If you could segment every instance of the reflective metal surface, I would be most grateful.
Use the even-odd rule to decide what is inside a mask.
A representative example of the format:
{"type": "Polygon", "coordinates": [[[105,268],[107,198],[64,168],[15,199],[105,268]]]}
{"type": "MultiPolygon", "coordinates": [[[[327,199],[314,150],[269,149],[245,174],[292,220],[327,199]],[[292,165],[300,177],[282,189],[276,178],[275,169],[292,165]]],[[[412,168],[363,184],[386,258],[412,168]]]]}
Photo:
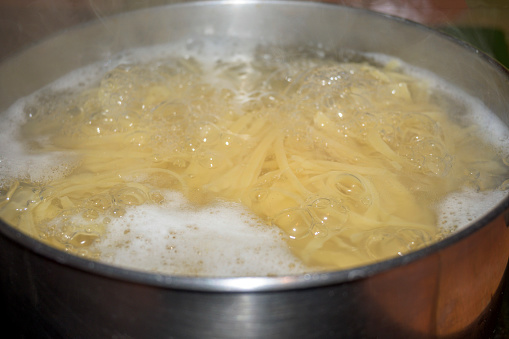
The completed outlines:
{"type": "MultiPolygon", "coordinates": [[[[483,336],[489,329],[487,320],[495,304],[509,256],[508,198],[479,222],[440,243],[403,257],[352,270],[290,277],[204,279],[167,276],[124,270],[88,261],[59,252],[23,235],[4,224],[0,224],[0,299],[4,324],[22,335],[53,338],[84,337],[248,338],[429,337],[483,336]]],[[[109,57],[124,49],[168,42],[192,36],[211,38],[225,35],[258,40],[262,43],[289,45],[322,45],[327,47],[393,55],[409,63],[432,71],[483,102],[509,125],[509,77],[505,69],[481,53],[450,38],[410,22],[358,9],[304,2],[208,2],[169,6],[129,13],[96,22],[54,37],[3,62],[0,66],[0,110],[10,106],[14,101],[72,70],[109,57]]]]}

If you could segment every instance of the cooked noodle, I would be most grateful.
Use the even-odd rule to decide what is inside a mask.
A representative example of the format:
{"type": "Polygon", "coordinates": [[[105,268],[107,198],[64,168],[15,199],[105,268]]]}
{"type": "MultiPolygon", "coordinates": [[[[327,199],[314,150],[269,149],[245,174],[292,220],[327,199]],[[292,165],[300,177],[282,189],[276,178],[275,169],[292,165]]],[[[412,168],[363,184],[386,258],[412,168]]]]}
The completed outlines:
{"type": "Polygon", "coordinates": [[[21,230],[58,248],[91,258],[98,258],[101,254],[92,244],[107,232],[108,224],[113,218],[122,217],[129,206],[163,203],[165,190],[180,190],[193,204],[203,205],[218,199],[242,203],[268,223],[282,229],[292,252],[312,268],[337,269],[369,263],[409,252],[443,238],[449,231],[438,227],[435,205],[448,194],[466,186],[482,189],[496,189],[507,177],[507,169],[498,158],[497,152],[477,135],[474,127],[449,115],[424,81],[397,71],[397,64],[377,67],[364,63],[339,62],[329,58],[309,58],[281,60],[271,56],[250,61],[217,61],[212,68],[194,58],[181,57],[119,66],[104,75],[99,84],[76,94],[47,94],[24,110],[31,113],[20,131],[32,154],[63,152],[72,158],[67,174],[49,181],[34,181],[27,177],[3,178],[1,217],[21,230]]]}

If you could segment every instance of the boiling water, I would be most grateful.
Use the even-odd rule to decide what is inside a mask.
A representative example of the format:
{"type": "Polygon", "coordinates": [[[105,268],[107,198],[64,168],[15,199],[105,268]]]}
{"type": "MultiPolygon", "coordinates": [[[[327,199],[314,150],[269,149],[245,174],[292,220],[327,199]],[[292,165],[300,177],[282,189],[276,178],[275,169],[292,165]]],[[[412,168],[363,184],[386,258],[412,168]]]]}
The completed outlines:
{"type": "Polygon", "coordinates": [[[295,274],[318,270],[342,269],[375,262],[427,246],[479,218],[507,194],[507,128],[480,103],[459,93],[433,76],[380,55],[348,56],[340,60],[325,51],[238,45],[227,47],[188,40],[180,44],[126,53],[106,63],[79,70],[14,105],[3,117],[0,137],[1,195],[0,216],[10,224],[53,246],[92,259],[121,266],[173,274],[205,276],[242,276],[295,274]]]}

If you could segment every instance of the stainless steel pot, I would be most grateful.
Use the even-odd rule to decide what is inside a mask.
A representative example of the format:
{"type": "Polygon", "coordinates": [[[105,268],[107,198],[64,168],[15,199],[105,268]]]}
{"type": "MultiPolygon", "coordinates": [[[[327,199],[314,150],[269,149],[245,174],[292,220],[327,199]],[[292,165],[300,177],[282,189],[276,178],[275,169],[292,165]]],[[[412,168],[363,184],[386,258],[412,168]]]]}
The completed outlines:
{"type": "MultiPolygon", "coordinates": [[[[294,338],[381,337],[396,338],[482,336],[489,328],[488,321],[495,306],[509,256],[509,199],[505,199],[480,220],[442,242],[408,255],[376,264],[343,271],[295,276],[262,278],[190,278],[137,272],[104,265],[60,252],[24,235],[4,223],[0,223],[0,304],[4,328],[11,328],[23,337],[74,338],[207,338],[294,338]]],[[[411,64],[430,70],[483,102],[509,126],[509,74],[501,65],[473,48],[415,23],[367,11],[340,6],[302,2],[224,1],[172,5],[128,13],[98,21],[57,35],[11,58],[0,65],[0,110],[5,109],[17,99],[76,68],[107,58],[124,49],[169,42],[191,36],[208,38],[232,36],[283,45],[318,44],[332,48],[382,53],[395,56],[411,64]]]]}

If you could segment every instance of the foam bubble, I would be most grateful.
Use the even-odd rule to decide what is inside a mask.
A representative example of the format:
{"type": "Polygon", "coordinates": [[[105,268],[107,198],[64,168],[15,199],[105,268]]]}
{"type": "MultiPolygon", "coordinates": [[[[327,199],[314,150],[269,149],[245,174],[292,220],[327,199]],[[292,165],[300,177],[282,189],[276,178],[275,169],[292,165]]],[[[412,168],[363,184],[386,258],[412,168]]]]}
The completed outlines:
{"type": "Polygon", "coordinates": [[[461,191],[449,194],[438,206],[438,225],[446,230],[457,231],[462,230],[481,218],[486,214],[503,199],[507,196],[507,191],[503,191],[479,192],[472,189],[465,189],[461,191]]]}
{"type": "Polygon", "coordinates": [[[278,230],[262,223],[260,219],[240,205],[233,203],[217,203],[211,206],[200,208],[191,207],[180,193],[172,192],[165,192],[165,203],[161,205],[148,205],[129,208],[123,217],[110,221],[106,235],[94,246],[102,253],[99,261],[127,268],[140,269],[167,274],[206,276],[261,276],[295,274],[310,271],[300,261],[291,254],[278,230]]]}
{"type": "Polygon", "coordinates": [[[68,173],[74,167],[72,154],[63,152],[51,152],[43,154],[31,154],[28,149],[26,144],[19,138],[18,134],[19,128],[26,120],[23,110],[26,104],[32,100],[34,96],[30,96],[17,102],[3,115],[0,127],[0,161],[0,185],[14,178],[18,178],[36,182],[45,182],[62,177],[68,173]]]}
{"type": "Polygon", "coordinates": [[[480,133],[481,138],[495,147],[505,156],[509,155],[509,130],[506,124],[485,105],[482,101],[467,94],[456,86],[446,81],[430,71],[410,65],[386,55],[375,53],[366,53],[365,55],[382,64],[387,64],[390,62],[396,62],[398,67],[405,73],[415,78],[425,80],[431,91],[435,91],[454,101],[454,106],[458,106],[462,108],[461,112],[456,118],[461,115],[461,119],[470,124],[477,125],[480,131],[489,131],[489,133],[480,133]]]}

